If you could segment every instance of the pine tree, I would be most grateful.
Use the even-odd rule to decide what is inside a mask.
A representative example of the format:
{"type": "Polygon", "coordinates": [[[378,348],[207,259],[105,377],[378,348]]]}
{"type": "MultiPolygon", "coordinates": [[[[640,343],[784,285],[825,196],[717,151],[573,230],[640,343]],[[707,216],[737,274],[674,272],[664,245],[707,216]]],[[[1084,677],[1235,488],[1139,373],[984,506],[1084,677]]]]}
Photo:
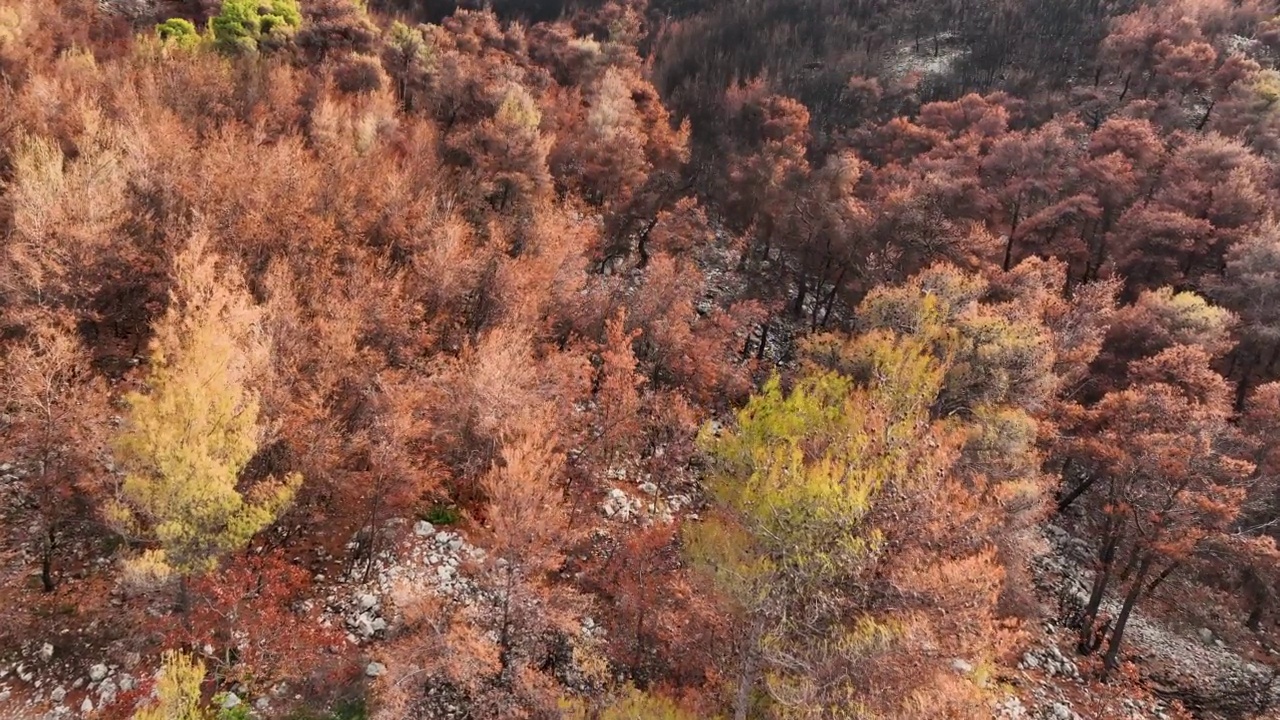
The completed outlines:
{"type": "Polygon", "coordinates": [[[236,276],[220,271],[216,257],[204,251],[204,241],[198,235],[175,261],[175,285],[168,310],[155,328],[147,393],[130,393],[128,423],[117,443],[117,456],[128,472],[118,501],[109,508],[109,516],[128,534],[154,543],[154,547],[132,562],[133,571],[165,577],[173,573],[183,577],[212,570],[221,556],[246,544],[253,535],[271,523],[291,497],[302,479],[295,474],[280,482],[261,482],[246,495],[237,490],[240,473],[257,451],[261,437],[258,395],[249,385],[265,368],[268,346],[260,327],[261,314],[236,276]]]}
{"type": "Polygon", "coordinates": [[[878,555],[881,535],[868,518],[878,495],[910,486],[916,479],[933,476],[936,442],[930,443],[929,409],[942,387],[946,368],[932,357],[925,341],[876,331],[859,340],[872,380],[864,387],[834,372],[814,372],[802,378],[788,394],[775,376],[737,415],[736,424],[716,437],[709,428],[702,435],[714,463],[709,485],[717,505],[713,515],[686,534],[688,552],[737,608],[743,641],[736,681],[735,718],[746,718],[761,679],[774,700],[790,706],[832,707],[846,701],[847,682],[826,685],[822,678],[849,656],[882,641],[889,630],[867,616],[850,623],[856,594],[848,592],[861,570],[878,555]]]}

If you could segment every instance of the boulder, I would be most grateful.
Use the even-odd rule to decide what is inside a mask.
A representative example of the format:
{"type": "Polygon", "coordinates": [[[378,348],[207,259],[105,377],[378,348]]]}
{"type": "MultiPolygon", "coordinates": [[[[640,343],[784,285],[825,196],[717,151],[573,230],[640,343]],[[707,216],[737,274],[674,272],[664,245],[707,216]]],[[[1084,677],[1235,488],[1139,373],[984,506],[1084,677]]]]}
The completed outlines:
{"type": "Polygon", "coordinates": [[[370,662],[365,669],[365,674],[367,677],[374,678],[382,676],[386,673],[386,667],[382,663],[376,662],[370,662]]]}
{"type": "Polygon", "coordinates": [[[44,643],[39,652],[39,656],[41,660],[47,662],[52,659],[54,652],[54,646],[49,643],[44,643]]]}
{"type": "Polygon", "coordinates": [[[420,520],[415,523],[414,530],[414,535],[421,537],[427,537],[432,535],[435,531],[434,526],[429,522],[425,520],[420,520]]]}
{"type": "Polygon", "coordinates": [[[80,712],[83,714],[87,714],[92,712],[94,708],[94,704],[90,698],[86,697],[83,701],[80,707],[80,712]]]}
{"type": "Polygon", "coordinates": [[[358,601],[359,605],[362,610],[369,610],[375,607],[378,603],[376,596],[366,593],[359,596],[358,601]]]}
{"type": "Polygon", "coordinates": [[[56,703],[60,703],[65,699],[67,692],[65,688],[61,686],[58,686],[52,691],[50,696],[52,701],[56,703]]]}
{"type": "Polygon", "coordinates": [[[92,666],[89,671],[89,676],[92,682],[98,682],[104,679],[108,673],[107,665],[99,663],[92,666]]]}
{"type": "Polygon", "coordinates": [[[235,692],[228,692],[224,697],[221,704],[221,707],[226,710],[233,709],[241,704],[241,699],[235,692]]]}

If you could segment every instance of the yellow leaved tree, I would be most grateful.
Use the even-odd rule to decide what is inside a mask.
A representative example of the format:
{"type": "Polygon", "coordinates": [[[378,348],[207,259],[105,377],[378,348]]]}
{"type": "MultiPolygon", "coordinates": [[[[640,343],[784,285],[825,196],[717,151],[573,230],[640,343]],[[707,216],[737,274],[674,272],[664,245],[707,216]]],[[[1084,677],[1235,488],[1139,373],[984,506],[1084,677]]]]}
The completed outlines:
{"type": "Polygon", "coordinates": [[[163,656],[162,665],[157,677],[155,702],[135,713],[132,720],[208,720],[210,714],[203,709],[201,702],[201,686],[206,673],[203,663],[180,651],[166,651],[163,656]]]}
{"type": "Polygon", "coordinates": [[[262,481],[243,494],[238,487],[240,474],[257,451],[265,430],[259,420],[259,398],[250,385],[265,374],[270,347],[262,329],[261,315],[237,274],[221,267],[217,257],[206,251],[203,236],[196,235],[174,261],[174,286],[167,311],[154,329],[146,391],[129,394],[127,423],[116,445],[116,455],[127,472],[118,497],[108,509],[108,515],[127,536],[150,543],[153,547],[129,563],[134,579],[162,581],[176,575],[182,579],[212,570],[223,555],[246,545],[253,535],[271,523],[291,499],[302,478],[295,474],[280,481],[262,481]]]}

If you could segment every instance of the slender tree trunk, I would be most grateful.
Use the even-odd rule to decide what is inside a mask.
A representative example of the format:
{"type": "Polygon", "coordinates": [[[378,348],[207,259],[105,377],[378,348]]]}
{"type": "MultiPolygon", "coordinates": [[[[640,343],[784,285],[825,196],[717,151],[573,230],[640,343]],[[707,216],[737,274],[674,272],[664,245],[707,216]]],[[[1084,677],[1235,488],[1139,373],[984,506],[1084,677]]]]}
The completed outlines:
{"type": "Polygon", "coordinates": [[[1113,566],[1115,553],[1119,543],[1119,532],[1113,530],[1110,520],[1108,526],[1108,537],[1099,557],[1099,566],[1095,573],[1089,601],[1076,617],[1072,619],[1071,625],[1080,630],[1081,647],[1087,646],[1087,641],[1111,578],[1111,571],[1113,566]]]}
{"type": "Polygon", "coordinates": [[[1257,633],[1270,598],[1270,591],[1266,584],[1251,567],[1245,569],[1245,587],[1250,599],[1251,604],[1250,611],[1245,623],[1246,627],[1252,631],[1257,633]]]}
{"type": "Polygon", "coordinates": [[[1014,244],[1014,236],[1020,220],[1021,199],[1015,205],[1010,228],[1006,241],[1002,268],[1005,273],[1010,270],[1012,258],[1012,252],[1014,244]]]}
{"type": "Polygon", "coordinates": [[[1140,546],[1136,544],[1131,549],[1124,566],[1118,576],[1118,581],[1122,584],[1126,582],[1132,574],[1133,570],[1137,567],[1140,556],[1140,546]]]}
{"type": "Polygon", "coordinates": [[[798,284],[798,289],[796,298],[792,310],[793,317],[799,318],[803,317],[804,302],[808,293],[807,276],[801,272],[797,276],[798,284]]]}
{"type": "Polygon", "coordinates": [[[1169,565],[1154,579],[1150,582],[1144,592],[1147,596],[1151,596],[1159,586],[1179,568],[1181,564],[1180,562],[1174,562],[1169,565]]]}
{"type": "Polygon", "coordinates": [[[57,586],[52,572],[54,555],[57,548],[57,536],[55,528],[50,524],[44,528],[41,567],[41,579],[44,592],[52,592],[57,586]]]}
{"type": "Polygon", "coordinates": [[[1061,513],[1067,508],[1085,492],[1093,486],[1102,475],[1095,473],[1087,476],[1074,488],[1057,503],[1056,512],[1061,513]]]}
{"type": "Polygon", "coordinates": [[[1118,664],[1119,651],[1121,647],[1127,623],[1136,604],[1144,589],[1143,582],[1151,567],[1153,559],[1149,553],[1142,560],[1136,577],[1125,599],[1112,634],[1104,660],[1103,675],[1104,680],[1108,673],[1116,668],[1118,664]]]}
{"type": "Polygon", "coordinates": [[[1197,132],[1202,131],[1209,120],[1217,101],[1211,101],[1206,110],[1203,116],[1197,124],[1195,128],[1197,132]]]}
{"type": "Polygon", "coordinates": [[[656,214],[638,238],[637,247],[638,257],[637,268],[644,269],[647,265],[650,259],[650,255],[647,249],[647,242],[651,232],[658,222],[656,214]]]}

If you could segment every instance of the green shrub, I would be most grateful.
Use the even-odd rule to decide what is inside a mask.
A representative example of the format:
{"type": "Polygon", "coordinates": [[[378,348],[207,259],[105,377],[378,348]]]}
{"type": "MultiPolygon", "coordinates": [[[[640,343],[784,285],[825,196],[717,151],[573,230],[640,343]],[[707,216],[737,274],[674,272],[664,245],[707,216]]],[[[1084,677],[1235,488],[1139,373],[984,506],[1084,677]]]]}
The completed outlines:
{"type": "Polygon", "coordinates": [[[435,525],[449,525],[456,524],[460,518],[459,512],[455,507],[441,503],[434,504],[424,515],[423,519],[435,525]]]}
{"type": "Polygon", "coordinates": [[[200,35],[194,24],[184,18],[171,18],[156,25],[156,33],[162,42],[186,49],[196,46],[200,41],[200,35]]]}
{"type": "Polygon", "coordinates": [[[219,15],[211,19],[210,23],[215,41],[220,49],[230,52],[256,52],[263,40],[270,39],[283,40],[301,25],[301,13],[296,0],[223,0],[219,15]]]}

